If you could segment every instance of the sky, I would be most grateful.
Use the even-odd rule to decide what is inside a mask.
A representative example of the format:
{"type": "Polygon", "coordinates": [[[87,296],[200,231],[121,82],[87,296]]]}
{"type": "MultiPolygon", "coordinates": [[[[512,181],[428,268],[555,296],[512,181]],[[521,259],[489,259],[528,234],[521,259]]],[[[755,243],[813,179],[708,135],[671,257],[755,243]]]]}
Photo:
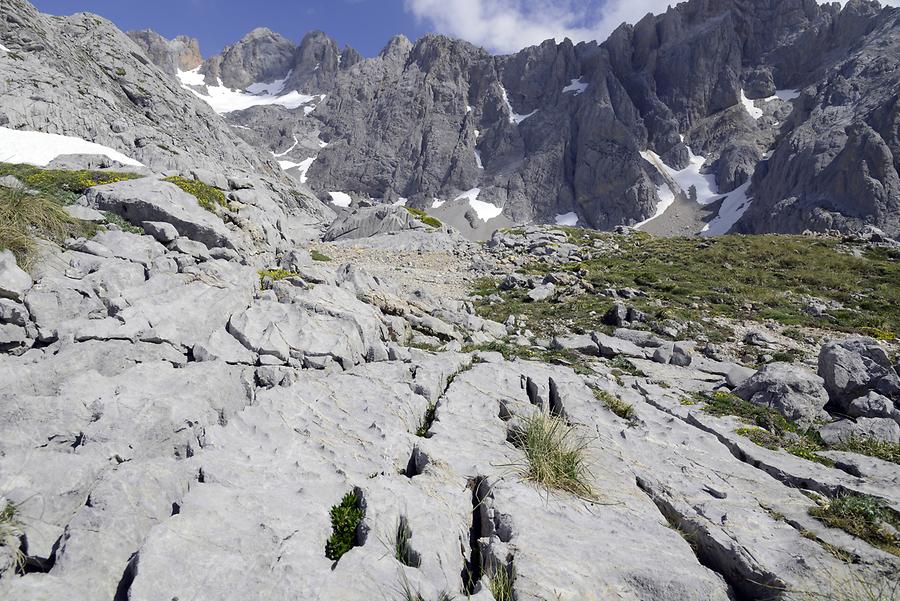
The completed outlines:
{"type": "MultiPolygon", "coordinates": [[[[366,56],[375,56],[393,35],[401,33],[413,40],[430,31],[462,38],[498,53],[509,53],[550,38],[562,39],[569,36],[573,41],[602,40],[622,22],[634,23],[649,12],[661,13],[678,0],[252,0],[155,0],[151,1],[119,0],[31,0],[43,12],[63,15],[81,11],[94,12],[110,19],[122,30],[151,28],[169,38],[185,34],[199,39],[203,55],[207,57],[236,41],[253,28],[265,26],[297,42],[308,30],[321,29],[342,45],[349,44],[366,56]]],[[[888,4],[900,6],[900,0],[887,0],[888,4]]]]}

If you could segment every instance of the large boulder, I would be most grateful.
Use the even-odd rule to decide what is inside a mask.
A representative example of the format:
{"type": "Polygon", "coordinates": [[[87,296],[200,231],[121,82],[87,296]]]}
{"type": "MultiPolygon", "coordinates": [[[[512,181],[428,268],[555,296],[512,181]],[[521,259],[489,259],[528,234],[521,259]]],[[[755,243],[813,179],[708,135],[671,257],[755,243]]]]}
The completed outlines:
{"type": "Polygon", "coordinates": [[[887,396],[900,398],[897,372],[893,370],[889,357],[882,347],[872,338],[858,337],[840,341],[834,341],[822,346],[818,361],[818,373],[824,380],[827,391],[833,401],[842,408],[846,408],[851,401],[866,394],[870,390],[877,390],[887,396]]]}
{"type": "Polygon", "coordinates": [[[875,440],[893,444],[900,444],[900,424],[889,418],[859,418],[855,420],[841,420],[822,427],[819,432],[824,442],[830,445],[836,445],[848,442],[853,439],[875,440]]]}
{"type": "Polygon", "coordinates": [[[385,233],[416,229],[424,229],[424,225],[413,217],[405,208],[388,205],[379,205],[381,206],[360,208],[340,215],[331,225],[324,235],[324,240],[329,241],[348,239],[366,238],[385,233]]]}
{"type": "Polygon", "coordinates": [[[818,419],[825,419],[829,416],[823,410],[828,401],[828,395],[824,387],[822,378],[788,363],[772,363],[764,367],[735,389],[734,393],[744,400],[776,410],[786,418],[804,426],[808,426],[818,419]]]}
{"type": "Polygon", "coordinates": [[[179,235],[201,242],[210,248],[222,247],[238,249],[234,234],[219,217],[202,208],[195,197],[183,191],[173,184],[152,178],[143,178],[94,187],[87,192],[86,199],[92,208],[114,212],[133,223],[154,222],[165,222],[173,225],[179,235]]]}

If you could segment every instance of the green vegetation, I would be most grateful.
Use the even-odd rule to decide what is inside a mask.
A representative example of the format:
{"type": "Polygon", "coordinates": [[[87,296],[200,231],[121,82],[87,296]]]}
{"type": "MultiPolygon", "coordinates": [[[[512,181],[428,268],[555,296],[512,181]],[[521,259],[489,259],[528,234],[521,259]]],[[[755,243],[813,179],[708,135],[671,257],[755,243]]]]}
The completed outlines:
{"type": "Polygon", "coordinates": [[[437,407],[436,403],[429,401],[424,414],[417,427],[415,434],[419,437],[427,437],[428,433],[436,418],[436,411],[437,407]]]}
{"type": "Polygon", "coordinates": [[[411,214],[427,225],[433,228],[441,228],[443,224],[441,221],[434,217],[429,215],[423,210],[406,206],[406,210],[411,214]]]}
{"type": "MultiPolygon", "coordinates": [[[[538,259],[522,271],[543,276],[551,271],[579,271],[595,289],[636,288],[645,293],[628,302],[654,319],[675,318],[699,323],[717,316],[760,321],[771,320],[787,326],[806,326],[892,338],[900,331],[900,314],[894,309],[900,301],[900,261],[886,249],[868,249],[853,254],[840,240],[782,235],[746,236],[731,235],[709,239],[687,238],[657,238],[643,233],[620,235],[563,227],[573,243],[585,245],[589,253],[595,239],[618,247],[598,253],[590,260],[555,267],[538,259]],[[811,297],[838,302],[843,308],[830,311],[830,315],[816,317],[803,310],[811,297]]],[[[561,328],[584,331],[603,330],[602,318],[614,301],[601,295],[582,294],[563,303],[551,301],[527,302],[524,290],[500,291],[495,281],[478,281],[473,292],[482,296],[499,293],[504,303],[478,303],[481,315],[502,322],[511,314],[525,314],[530,328],[545,335],[561,328]]],[[[729,333],[708,323],[706,333],[714,343],[729,333]]]]}
{"type": "MultiPolygon", "coordinates": [[[[420,591],[414,589],[406,577],[405,574],[401,573],[401,582],[399,591],[397,591],[398,594],[397,601],[427,601],[420,591]]],[[[440,593],[439,594],[435,601],[453,601],[456,597],[451,593],[445,590],[440,593]]]]}
{"type": "Polygon", "coordinates": [[[266,289],[267,285],[266,280],[278,281],[293,277],[300,275],[295,272],[278,268],[280,269],[271,269],[259,270],[258,273],[260,280],[260,287],[266,289]]]}
{"type": "Polygon", "coordinates": [[[114,224],[124,231],[127,232],[139,235],[144,235],[145,231],[143,227],[133,224],[117,214],[110,212],[103,212],[107,224],[114,224]]]}
{"type": "Polygon", "coordinates": [[[900,556],[900,540],[897,535],[897,529],[900,529],[900,518],[879,499],[862,495],[846,494],[833,499],[826,505],[810,509],[809,513],[829,526],[841,529],[893,555],[900,556]]]}
{"type": "Polygon", "coordinates": [[[174,176],[163,179],[167,182],[172,183],[196,198],[201,207],[216,214],[218,207],[227,207],[227,201],[223,191],[197,180],[191,180],[178,176],[174,176]]]}
{"type": "Polygon", "coordinates": [[[65,210],[59,201],[42,193],[32,195],[20,190],[16,190],[0,187],[0,249],[12,251],[19,265],[26,269],[32,265],[36,257],[38,237],[60,244],[70,237],[91,237],[97,230],[97,226],[92,223],[72,218],[65,210]]]}
{"type": "Polygon", "coordinates": [[[401,516],[398,520],[395,536],[394,545],[394,554],[396,559],[404,565],[411,567],[418,568],[421,564],[421,559],[418,553],[413,550],[409,541],[412,536],[412,532],[405,517],[401,516]]]}
{"type": "Polygon", "coordinates": [[[723,392],[699,393],[693,401],[682,401],[681,405],[692,404],[698,401],[704,403],[703,411],[711,415],[720,416],[735,416],[753,426],[739,429],[735,432],[747,437],[756,444],[773,450],[782,449],[796,456],[827,465],[834,465],[834,462],[816,453],[827,450],[846,451],[874,457],[890,462],[900,464],[900,445],[881,441],[872,438],[854,437],[843,443],[827,445],[813,428],[804,430],[774,410],[746,401],[735,395],[723,392]]]}
{"type": "Polygon", "coordinates": [[[93,186],[108,184],[143,177],[139,174],[112,171],[43,169],[29,165],[16,165],[4,163],[0,163],[0,177],[11,175],[21,181],[29,188],[40,192],[43,196],[51,198],[62,204],[71,204],[93,186]]]}
{"type": "Polygon", "coordinates": [[[357,529],[365,516],[365,511],[361,505],[361,500],[355,490],[344,495],[340,504],[332,507],[330,511],[333,532],[326,544],[325,551],[326,557],[337,562],[344,554],[357,544],[357,529]]]}
{"type": "Polygon", "coordinates": [[[328,262],[332,260],[332,258],[317,250],[314,249],[309,252],[313,261],[324,262],[328,262]]]}
{"type": "Polygon", "coordinates": [[[500,565],[496,567],[495,571],[489,580],[489,588],[491,593],[496,601],[513,601],[514,597],[515,568],[511,565],[509,567],[500,565]]]}
{"type": "Polygon", "coordinates": [[[574,351],[557,349],[546,349],[539,347],[527,347],[502,341],[492,341],[492,342],[475,345],[465,345],[461,351],[467,353],[480,351],[485,352],[499,352],[506,360],[519,359],[537,361],[570,367],[577,373],[586,375],[595,373],[585,362],[584,357],[574,351]]]}
{"type": "MultiPolygon", "coordinates": [[[[20,535],[22,526],[18,519],[18,507],[14,504],[7,501],[6,504],[0,512],[0,547],[7,546],[13,547],[13,544],[20,535]]],[[[25,561],[25,556],[16,544],[13,551],[13,559],[16,570],[22,569],[25,561]]]]}
{"type": "Polygon", "coordinates": [[[593,392],[596,398],[605,404],[614,414],[623,419],[630,421],[635,418],[634,406],[625,402],[618,397],[604,390],[597,388],[593,388],[593,392]]]}
{"type": "Polygon", "coordinates": [[[520,431],[515,434],[514,442],[525,454],[526,464],[522,470],[524,477],[548,489],[554,489],[570,493],[583,498],[593,499],[595,495],[591,482],[592,478],[588,465],[588,440],[579,433],[575,426],[568,425],[563,419],[537,412],[524,420],[520,431]]]}
{"type": "Polygon", "coordinates": [[[121,67],[117,67],[115,71],[117,76],[122,77],[126,76],[126,71],[125,69],[121,67]]]}

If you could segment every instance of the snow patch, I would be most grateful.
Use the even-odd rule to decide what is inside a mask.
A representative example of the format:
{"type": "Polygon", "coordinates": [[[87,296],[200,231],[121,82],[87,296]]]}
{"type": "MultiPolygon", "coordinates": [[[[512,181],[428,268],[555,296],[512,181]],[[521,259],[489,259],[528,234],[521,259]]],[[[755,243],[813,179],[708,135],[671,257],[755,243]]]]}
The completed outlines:
{"type": "Polygon", "coordinates": [[[301,183],[307,183],[308,178],[307,173],[310,167],[317,157],[311,157],[306,159],[305,159],[298,164],[299,170],[299,178],[301,183]]]}
{"type": "Polygon", "coordinates": [[[587,89],[589,85],[587,82],[583,82],[581,77],[577,79],[572,79],[569,85],[563,88],[562,93],[574,92],[575,97],[576,96],[582,93],[587,89]]]}
{"type": "Polygon", "coordinates": [[[393,206],[404,207],[407,205],[408,199],[403,197],[399,197],[398,200],[392,203],[393,206]]]}
{"type": "Polygon", "coordinates": [[[702,236],[714,236],[725,235],[741,217],[751,205],[752,200],[747,194],[751,182],[748,182],[739,187],[732,192],[724,199],[716,217],[704,226],[701,232],[702,236]]]}
{"type": "Polygon", "coordinates": [[[754,101],[746,97],[743,88],[740,91],[740,100],[743,105],[745,109],[751,117],[757,120],[763,116],[763,111],[755,106],[754,101]]]}
{"type": "Polygon", "coordinates": [[[440,208],[447,201],[440,200],[436,198],[433,198],[432,208],[440,208]]]}
{"type": "Polygon", "coordinates": [[[352,200],[348,193],[340,192],[333,191],[328,193],[331,197],[331,203],[337,206],[342,207],[348,207],[352,204],[352,200]]]}
{"type": "Polygon", "coordinates": [[[501,85],[500,87],[503,100],[508,110],[510,123],[518,125],[519,124],[526,119],[534,115],[537,111],[537,109],[528,114],[524,115],[515,113],[515,112],[508,98],[507,90],[501,85]]]}
{"type": "Polygon", "coordinates": [[[555,217],[555,224],[562,226],[576,226],[579,220],[577,214],[573,212],[562,214],[557,214],[555,217]]]}
{"type": "Polygon", "coordinates": [[[293,136],[294,144],[289,148],[285,151],[277,154],[273,152],[273,156],[277,157],[276,158],[285,156],[291,152],[298,144],[299,146],[299,141],[296,136],[293,136]]]}
{"type": "Polygon", "coordinates": [[[476,187],[459,195],[455,200],[467,200],[470,206],[476,213],[479,219],[486,222],[498,216],[502,213],[502,208],[488,202],[477,200],[480,193],[481,189],[476,187]]]}
{"type": "Polygon", "coordinates": [[[255,106],[265,106],[278,105],[290,109],[304,107],[305,114],[312,112],[316,106],[307,106],[317,98],[324,99],[324,95],[320,96],[313,96],[294,91],[284,94],[280,94],[283,90],[286,79],[268,83],[256,83],[248,87],[246,91],[233,90],[224,86],[220,78],[217,86],[205,86],[205,94],[194,88],[204,86],[204,76],[199,71],[199,67],[190,71],[179,71],[177,75],[183,86],[195,95],[209,104],[215,112],[222,114],[245,109],[255,106]]]}
{"type": "Polygon", "coordinates": [[[483,163],[480,151],[476,149],[474,152],[475,155],[476,165],[478,169],[484,169],[483,163]]]}
{"type": "Polygon", "coordinates": [[[466,113],[469,113],[473,111],[474,109],[473,107],[467,104],[465,108],[466,109],[466,113]]]}
{"type": "Polygon", "coordinates": [[[689,192],[692,185],[696,190],[696,201],[702,205],[710,204],[720,197],[715,180],[715,176],[711,174],[702,174],[700,170],[706,161],[705,157],[696,155],[687,146],[689,155],[689,165],[684,169],[677,171],[666,165],[655,152],[648,150],[640,152],[641,156],[652,164],[673,182],[690,198],[689,192]]]}
{"type": "Polygon", "coordinates": [[[317,138],[317,141],[320,148],[324,148],[328,146],[328,142],[326,142],[322,140],[319,138],[317,138]]]}
{"type": "Polygon", "coordinates": [[[0,51],[9,52],[10,52],[10,50],[1,44],[0,45],[0,51]]]}
{"type": "Polygon", "coordinates": [[[283,160],[279,160],[278,163],[281,169],[284,171],[300,166],[300,164],[291,161],[283,160]]]}
{"type": "Polygon", "coordinates": [[[16,130],[0,127],[0,162],[19,164],[29,164],[37,166],[45,166],[59,156],[73,154],[100,155],[105,156],[124,165],[139,167],[143,164],[109,147],[87,141],[80,138],[40,132],[16,130]]]}
{"type": "Polygon", "coordinates": [[[659,200],[653,215],[647,219],[635,225],[634,228],[639,228],[662,216],[671,205],[675,202],[676,198],[675,194],[667,183],[665,183],[657,187],[657,196],[659,200]]]}
{"type": "Polygon", "coordinates": [[[789,102],[797,98],[801,95],[801,90],[793,90],[787,89],[785,90],[776,90],[774,95],[767,98],[763,99],[765,102],[769,102],[777,98],[785,102],[789,102]]]}

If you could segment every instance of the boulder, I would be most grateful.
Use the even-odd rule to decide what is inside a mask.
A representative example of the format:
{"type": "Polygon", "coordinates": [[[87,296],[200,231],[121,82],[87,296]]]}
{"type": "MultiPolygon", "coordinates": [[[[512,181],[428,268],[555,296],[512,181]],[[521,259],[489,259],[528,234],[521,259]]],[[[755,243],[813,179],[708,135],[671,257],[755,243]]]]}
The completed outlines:
{"type": "Polygon", "coordinates": [[[536,302],[547,300],[553,296],[555,292],[555,285],[547,283],[549,284],[542,284],[537,286],[528,292],[527,296],[531,301],[536,302]]]}
{"type": "Polygon", "coordinates": [[[172,224],[165,222],[144,221],[141,225],[147,234],[148,234],[155,238],[160,243],[166,244],[175,240],[179,235],[178,231],[172,224]]]}
{"type": "Polygon", "coordinates": [[[359,208],[342,214],[334,221],[322,237],[326,241],[366,238],[385,233],[424,228],[423,224],[415,219],[405,208],[388,205],[378,205],[380,206],[359,208]]]}
{"type": "Polygon", "coordinates": [[[858,398],[851,401],[847,409],[847,415],[851,417],[880,418],[891,418],[900,423],[900,411],[895,406],[894,402],[888,398],[874,391],[870,391],[864,396],[858,398]]]}
{"type": "Polygon", "coordinates": [[[833,341],[823,346],[818,359],[818,373],[824,380],[826,388],[832,400],[841,408],[845,408],[852,400],[864,395],[869,390],[879,389],[879,385],[887,392],[892,392],[897,375],[893,370],[887,354],[875,339],[858,337],[840,341],[833,341]]]}
{"type": "Polygon", "coordinates": [[[602,320],[605,325],[620,327],[628,322],[628,308],[624,305],[620,303],[615,303],[604,315],[602,320]]]}
{"type": "Polygon", "coordinates": [[[32,287],[33,282],[31,276],[23,270],[17,265],[15,257],[11,251],[3,249],[0,253],[0,297],[9,298],[20,302],[24,297],[25,293],[32,287]]]}
{"type": "Polygon", "coordinates": [[[564,350],[573,351],[592,356],[600,356],[600,349],[598,344],[588,335],[570,335],[568,336],[560,336],[554,337],[551,343],[551,347],[558,350],[564,350]]]}
{"type": "Polygon", "coordinates": [[[828,403],[828,396],[823,384],[823,380],[814,374],[798,368],[792,364],[776,362],[765,366],[733,391],[736,395],[747,401],[774,409],[790,420],[805,426],[811,425],[814,421],[828,417],[823,408],[828,403]]]}
{"type": "Polygon", "coordinates": [[[641,347],[657,348],[663,345],[665,342],[650,332],[623,328],[617,328],[613,333],[614,337],[629,341],[641,347]]]}
{"type": "Polygon", "coordinates": [[[162,221],[170,224],[177,230],[178,234],[203,243],[211,248],[222,246],[235,249],[238,245],[233,234],[219,217],[202,208],[195,197],[183,191],[173,184],[151,178],[143,178],[94,187],[88,190],[86,197],[89,207],[114,212],[133,223],[162,221]]]}
{"type": "Polygon", "coordinates": [[[821,428],[819,432],[824,442],[830,445],[845,443],[854,438],[863,439],[872,439],[893,444],[900,444],[900,427],[894,419],[884,418],[860,418],[853,420],[841,420],[829,424],[821,428]]]}
{"type": "Polygon", "coordinates": [[[642,359],[646,357],[645,351],[632,342],[614,337],[598,332],[593,332],[592,337],[599,347],[602,357],[611,358],[621,355],[642,359]]]}

